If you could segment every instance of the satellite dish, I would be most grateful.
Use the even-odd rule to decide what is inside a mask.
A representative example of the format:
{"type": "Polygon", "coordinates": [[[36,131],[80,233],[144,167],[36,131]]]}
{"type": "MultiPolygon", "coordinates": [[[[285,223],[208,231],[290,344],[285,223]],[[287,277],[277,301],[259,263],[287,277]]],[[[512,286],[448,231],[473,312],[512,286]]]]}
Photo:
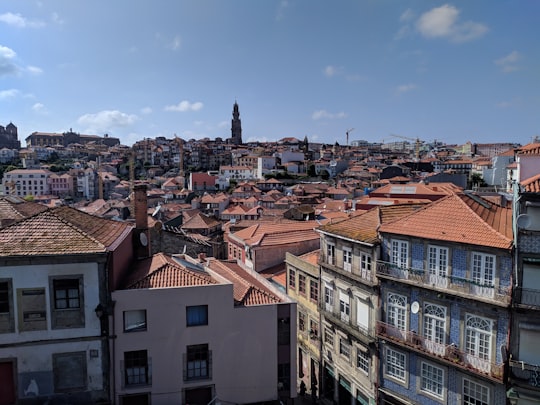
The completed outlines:
{"type": "Polygon", "coordinates": [[[413,314],[417,314],[419,310],[420,307],[418,302],[417,301],[413,301],[411,305],[411,311],[413,314]]]}
{"type": "Polygon", "coordinates": [[[139,237],[141,245],[146,247],[148,244],[148,239],[145,233],[140,233],[139,237]]]}
{"type": "Polygon", "coordinates": [[[529,229],[532,223],[531,217],[529,215],[525,214],[522,214],[518,216],[516,222],[519,229],[529,229]]]}

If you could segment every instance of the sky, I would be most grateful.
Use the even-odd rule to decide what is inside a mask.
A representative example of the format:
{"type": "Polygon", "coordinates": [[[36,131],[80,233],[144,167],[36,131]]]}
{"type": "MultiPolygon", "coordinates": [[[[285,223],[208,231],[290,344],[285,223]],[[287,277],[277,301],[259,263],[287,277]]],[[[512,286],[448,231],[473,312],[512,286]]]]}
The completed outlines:
{"type": "Polygon", "coordinates": [[[450,2],[423,0],[113,0],[1,0],[0,5],[0,125],[16,124],[22,145],[32,132],[74,132],[118,137],[127,146],[141,139],[158,137],[190,139],[230,138],[233,104],[239,104],[243,141],[273,141],[289,137],[344,146],[348,141],[393,142],[404,140],[441,141],[448,144],[506,142],[529,143],[540,131],[540,0],[467,0],[450,2]]]}

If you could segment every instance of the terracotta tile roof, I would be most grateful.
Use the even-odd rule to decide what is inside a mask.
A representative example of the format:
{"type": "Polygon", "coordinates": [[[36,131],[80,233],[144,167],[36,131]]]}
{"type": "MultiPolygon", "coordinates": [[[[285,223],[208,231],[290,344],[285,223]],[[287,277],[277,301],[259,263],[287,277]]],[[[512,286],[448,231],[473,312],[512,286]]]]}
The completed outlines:
{"type": "Polygon", "coordinates": [[[540,154],[540,143],[531,143],[518,148],[517,150],[519,154],[532,154],[536,155],[540,154]]]}
{"type": "Polygon", "coordinates": [[[283,301],[278,296],[271,291],[271,289],[260,280],[242,268],[237,263],[220,261],[212,258],[208,261],[207,266],[213,271],[230,281],[233,285],[233,292],[235,305],[244,305],[248,306],[257,305],[265,305],[278,303],[283,301]]]}
{"type": "Polygon", "coordinates": [[[308,263],[314,265],[318,265],[318,261],[320,253],[320,248],[316,250],[312,251],[299,256],[299,258],[308,263]]]}
{"type": "Polygon", "coordinates": [[[512,245],[512,214],[511,209],[498,206],[490,203],[478,197],[465,194],[455,194],[443,198],[426,206],[421,209],[395,221],[381,225],[380,231],[395,234],[442,241],[461,243],[505,249],[510,249],[512,245]]]}
{"type": "Polygon", "coordinates": [[[213,218],[207,216],[199,212],[184,223],[180,228],[188,230],[191,229],[209,229],[218,226],[221,222],[213,218]]]}
{"type": "Polygon", "coordinates": [[[133,269],[133,273],[127,280],[125,284],[125,289],[138,289],[161,288],[182,287],[206,285],[219,284],[206,271],[205,273],[201,265],[200,271],[196,269],[195,265],[191,265],[186,262],[186,266],[183,266],[169,256],[159,253],[151,257],[138,262],[133,269]]]}
{"type": "Polygon", "coordinates": [[[234,238],[242,240],[246,244],[250,246],[271,246],[301,242],[309,240],[318,239],[319,235],[313,230],[318,225],[316,221],[294,221],[284,224],[274,224],[260,223],[241,230],[231,235],[234,238]]]}
{"type": "Polygon", "coordinates": [[[540,174],[538,174],[521,182],[520,184],[523,191],[531,193],[540,193],[540,174]]]}
{"type": "Polygon", "coordinates": [[[366,243],[375,244],[379,243],[378,230],[380,225],[389,222],[393,221],[419,209],[424,205],[414,204],[404,204],[402,205],[396,205],[376,207],[352,218],[319,227],[318,230],[325,233],[336,235],[352,239],[366,243]]]}
{"type": "Polygon", "coordinates": [[[33,202],[28,202],[20,197],[12,196],[0,197],[0,226],[18,221],[43,211],[47,210],[47,206],[33,202]]]}
{"type": "Polygon", "coordinates": [[[73,208],[63,206],[45,211],[6,227],[0,230],[0,256],[34,256],[100,253],[116,249],[117,244],[130,235],[132,224],[109,220],[90,215],[73,208]]]}

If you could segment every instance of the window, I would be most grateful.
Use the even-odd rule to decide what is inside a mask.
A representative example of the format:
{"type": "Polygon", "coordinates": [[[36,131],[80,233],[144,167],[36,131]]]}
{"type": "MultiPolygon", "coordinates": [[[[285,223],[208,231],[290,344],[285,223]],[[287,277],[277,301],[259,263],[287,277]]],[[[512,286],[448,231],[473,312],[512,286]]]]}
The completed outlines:
{"type": "Polygon", "coordinates": [[[399,352],[387,347],[386,350],[386,375],[394,378],[402,382],[406,382],[406,354],[399,352]]]}
{"type": "Polygon", "coordinates": [[[55,309],[78,309],[80,306],[79,279],[57,279],[53,281],[54,291],[54,299],[55,309]]]}
{"type": "Polygon", "coordinates": [[[393,293],[388,293],[387,300],[387,323],[401,330],[406,330],[406,314],[407,298],[403,296],[393,293]]]}
{"type": "Polygon", "coordinates": [[[82,351],[83,352],[61,353],[52,355],[54,382],[54,388],[55,392],[65,392],[85,390],[87,386],[87,375],[86,352],[82,351]]]}
{"type": "Polygon", "coordinates": [[[343,248],[343,266],[344,270],[351,272],[352,268],[352,250],[349,248],[343,248]]]}
{"type": "Polygon", "coordinates": [[[444,378],[444,371],[442,368],[436,367],[428,363],[421,362],[421,383],[420,389],[422,391],[435,396],[439,398],[443,398],[444,378]]]}
{"type": "Polygon", "coordinates": [[[329,284],[325,282],[324,293],[325,307],[326,311],[331,312],[333,312],[334,300],[334,292],[333,287],[329,284]]]}
{"type": "Polygon", "coordinates": [[[333,347],[334,345],[334,334],[331,329],[327,328],[325,328],[324,341],[326,343],[333,347]]]}
{"type": "Polygon", "coordinates": [[[11,280],[4,280],[0,282],[0,333],[14,332],[14,314],[12,300],[12,289],[11,280]]]}
{"type": "Polygon", "coordinates": [[[428,246],[428,270],[429,282],[438,286],[446,286],[448,278],[447,279],[448,271],[448,249],[446,248],[435,246],[428,246]]]}
{"type": "Polygon", "coordinates": [[[349,360],[350,360],[351,350],[351,346],[349,342],[343,338],[340,338],[339,343],[339,353],[344,357],[349,360]]]}
{"type": "Polygon", "coordinates": [[[146,310],[129,310],[123,312],[124,320],[124,332],[143,331],[147,329],[146,320],[146,310]]]}
{"type": "Polygon", "coordinates": [[[327,246],[327,263],[333,265],[335,264],[335,245],[328,243],[327,246]]]}
{"type": "Polygon", "coordinates": [[[316,303],[318,302],[319,288],[319,286],[318,281],[314,280],[310,280],[310,300],[316,303]]]}
{"type": "Polygon", "coordinates": [[[356,323],[360,330],[367,333],[369,328],[369,314],[370,308],[368,304],[363,300],[359,298],[356,298],[356,323]]]}
{"type": "Polygon", "coordinates": [[[72,328],[84,327],[85,321],[83,287],[83,275],[74,277],[51,277],[49,281],[51,292],[51,316],[53,329],[72,328]]]}
{"type": "Polygon", "coordinates": [[[186,359],[186,365],[184,377],[184,380],[194,380],[211,378],[210,369],[210,363],[211,357],[210,352],[208,349],[208,344],[187,346],[186,359]]]}
{"type": "Polygon", "coordinates": [[[484,360],[490,360],[491,354],[491,336],[493,328],[491,320],[477,316],[467,314],[465,324],[465,344],[467,353],[484,360]]]}
{"type": "Polygon", "coordinates": [[[299,331],[301,332],[305,332],[306,328],[306,314],[303,312],[298,311],[298,323],[299,331]]]}
{"type": "Polygon", "coordinates": [[[408,268],[408,242],[399,240],[392,240],[391,245],[391,263],[401,268],[408,268]]]}
{"type": "Polygon", "coordinates": [[[310,330],[309,334],[311,339],[318,339],[319,335],[319,326],[318,322],[312,319],[310,319],[310,330]]]}
{"type": "Polygon", "coordinates": [[[471,276],[473,283],[473,291],[478,294],[486,296],[492,296],[494,292],[493,285],[494,287],[495,267],[495,256],[481,253],[472,253],[472,271],[471,276]]]}
{"type": "Polygon", "coordinates": [[[140,385],[147,385],[151,383],[149,361],[147,353],[147,350],[140,350],[136,351],[124,352],[124,368],[125,386],[140,385]]]}
{"type": "Polygon", "coordinates": [[[289,269],[289,279],[288,277],[289,284],[289,288],[293,290],[295,290],[296,286],[296,271],[292,269],[289,269]]]}
{"type": "Polygon", "coordinates": [[[364,351],[359,348],[357,350],[357,368],[358,368],[368,374],[369,373],[369,369],[370,361],[369,351],[364,351]]]}
{"type": "Polygon", "coordinates": [[[348,323],[350,319],[350,298],[347,292],[341,291],[340,289],[339,294],[340,316],[341,320],[348,323]]]}
{"type": "Polygon", "coordinates": [[[363,253],[361,256],[361,269],[363,273],[368,272],[368,273],[371,272],[371,268],[372,264],[371,260],[371,256],[363,253]]]}
{"type": "Polygon", "coordinates": [[[425,303],[423,312],[424,316],[423,333],[424,337],[429,340],[437,343],[444,344],[446,340],[445,336],[446,334],[446,309],[445,307],[429,303],[425,303]]]}
{"type": "Polygon", "coordinates": [[[463,379],[463,405],[489,405],[490,401],[489,388],[486,386],[477,383],[467,379],[463,379]]]}
{"type": "Polygon", "coordinates": [[[20,331],[47,330],[47,316],[45,294],[45,288],[36,288],[34,289],[17,289],[17,299],[19,307],[19,320],[18,327],[20,331]]]}
{"type": "Polygon", "coordinates": [[[299,274],[298,277],[298,291],[300,294],[305,296],[306,294],[306,278],[304,274],[299,274]]]}
{"type": "Polygon", "coordinates": [[[208,325],[208,305],[199,305],[197,306],[190,306],[186,307],[186,326],[193,326],[208,325]]]}

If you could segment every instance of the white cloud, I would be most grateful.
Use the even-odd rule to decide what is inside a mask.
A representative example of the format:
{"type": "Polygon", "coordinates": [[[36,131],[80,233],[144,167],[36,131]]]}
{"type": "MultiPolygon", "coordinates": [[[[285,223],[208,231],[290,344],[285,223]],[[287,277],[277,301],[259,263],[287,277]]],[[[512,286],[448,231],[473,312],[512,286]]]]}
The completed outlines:
{"type": "Polygon", "coordinates": [[[26,70],[31,74],[35,75],[39,75],[43,73],[43,71],[41,68],[34,66],[30,66],[30,65],[26,67],[26,70]]]}
{"type": "Polygon", "coordinates": [[[332,77],[338,74],[340,70],[340,69],[334,66],[330,65],[326,67],[325,66],[324,73],[327,77],[332,77]]]}
{"type": "Polygon", "coordinates": [[[65,22],[60,16],[57,12],[53,12],[51,15],[51,21],[54,23],[59,25],[63,25],[65,22]]]}
{"type": "Polygon", "coordinates": [[[35,103],[32,107],[32,110],[38,113],[45,114],[49,113],[48,112],[44,105],[44,104],[37,102],[39,103],[35,103]]]}
{"type": "Polygon", "coordinates": [[[314,112],[313,111],[312,118],[313,120],[328,119],[341,119],[347,117],[347,116],[344,112],[332,113],[327,112],[329,111],[323,110],[319,110],[314,112]]]}
{"type": "Polygon", "coordinates": [[[192,111],[198,111],[202,109],[203,108],[203,104],[202,102],[198,102],[192,103],[186,100],[184,100],[179,103],[175,105],[169,105],[165,107],[165,111],[183,112],[192,111]]]}
{"type": "Polygon", "coordinates": [[[19,90],[15,89],[11,89],[7,90],[4,90],[0,91],[0,100],[4,100],[13,98],[19,95],[20,94],[19,90]]]}
{"type": "Polygon", "coordinates": [[[281,21],[284,18],[286,10],[289,6],[289,2],[287,0],[283,0],[279,3],[276,14],[276,19],[277,21],[281,21]]]}
{"type": "Polygon", "coordinates": [[[105,110],[94,114],[85,114],[78,118],[78,123],[88,127],[89,131],[106,132],[110,131],[111,128],[118,127],[127,127],[135,123],[139,118],[135,115],[131,114],[127,114],[117,110],[105,110]]]}
{"type": "Polygon", "coordinates": [[[16,65],[14,61],[16,54],[13,50],[7,47],[0,45],[0,77],[11,74],[17,74],[21,69],[16,65]]]}
{"type": "Polygon", "coordinates": [[[31,21],[25,18],[19,14],[16,14],[9,12],[0,15],[0,22],[4,22],[8,25],[20,28],[39,28],[45,25],[43,22],[37,21],[31,21]]]}
{"type": "Polygon", "coordinates": [[[495,60],[495,64],[501,67],[501,70],[505,73],[507,73],[515,71],[519,69],[517,65],[516,64],[521,58],[521,54],[517,51],[512,51],[511,53],[497,60],[495,60]]]}
{"type": "Polygon", "coordinates": [[[400,21],[404,22],[408,22],[414,19],[415,15],[415,14],[411,9],[407,9],[402,13],[400,17],[400,21]]]}
{"type": "Polygon", "coordinates": [[[419,32],[424,36],[428,38],[446,38],[453,42],[466,42],[483,36],[489,29],[483,24],[470,21],[461,22],[459,18],[460,11],[453,6],[447,4],[440,7],[435,8],[425,13],[417,20],[416,27],[419,32]]]}
{"type": "Polygon", "coordinates": [[[140,110],[141,114],[147,115],[152,113],[153,111],[151,107],[144,107],[140,110]]]}
{"type": "Polygon", "coordinates": [[[170,44],[170,48],[173,50],[177,50],[180,48],[181,44],[181,39],[179,35],[175,36],[175,37],[170,44]]]}
{"type": "Polygon", "coordinates": [[[401,85],[396,88],[396,92],[399,94],[402,94],[416,89],[418,87],[414,84],[411,83],[407,84],[401,85]]]}

